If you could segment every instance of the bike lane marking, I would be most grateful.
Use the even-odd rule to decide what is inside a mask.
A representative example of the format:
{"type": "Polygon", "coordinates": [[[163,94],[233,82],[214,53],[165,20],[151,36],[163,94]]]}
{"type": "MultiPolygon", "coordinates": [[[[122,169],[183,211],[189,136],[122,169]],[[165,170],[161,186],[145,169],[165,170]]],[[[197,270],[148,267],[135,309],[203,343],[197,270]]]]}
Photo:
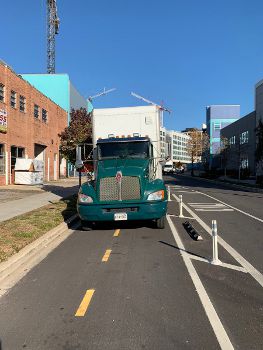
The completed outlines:
{"type": "Polygon", "coordinates": [[[234,209],[232,209],[223,204],[214,202],[212,203],[196,202],[198,203],[192,202],[193,203],[188,202],[188,203],[191,207],[195,209],[195,211],[234,211],[234,209]]]}
{"type": "Polygon", "coordinates": [[[175,227],[170,217],[167,215],[166,217],[173,235],[176,243],[179,249],[189,274],[195,287],[197,292],[206,314],[213,329],[219,344],[222,350],[231,350],[229,349],[235,350],[229,338],[219,317],[206,291],[190,258],[188,254],[185,250],[185,248],[175,227]]]}
{"type": "Polygon", "coordinates": [[[204,192],[196,191],[196,193],[198,193],[215,200],[227,206],[228,207],[233,209],[237,211],[254,219],[258,221],[263,223],[263,219],[261,219],[257,217],[242,210],[228,204],[220,200],[205,193],[204,192]]]}
{"type": "MultiPolygon", "coordinates": [[[[218,242],[235,260],[243,267],[244,267],[247,272],[263,287],[263,275],[251,264],[240,254],[229,244],[220,236],[218,238],[218,242]]],[[[212,235],[212,229],[193,211],[189,208],[186,204],[182,203],[183,206],[188,212],[207,232],[211,237],[212,235]]],[[[179,200],[179,196],[178,198],[175,194],[171,194],[178,202],[179,200]]]]}

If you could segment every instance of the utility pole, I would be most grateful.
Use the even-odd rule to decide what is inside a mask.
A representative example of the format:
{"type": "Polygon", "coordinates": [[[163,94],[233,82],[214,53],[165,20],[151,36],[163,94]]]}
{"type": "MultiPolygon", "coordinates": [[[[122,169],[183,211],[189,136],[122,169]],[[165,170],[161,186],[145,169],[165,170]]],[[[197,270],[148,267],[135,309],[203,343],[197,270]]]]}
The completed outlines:
{"type": "Polygon", "coordinates": [[[60,22],[57,13],[57,7],[56,0],[46,0],[47,8],[47,73],[50,74],[54,74],[55,72],[55,35],[59,33],[59,26],[60,22]]]}

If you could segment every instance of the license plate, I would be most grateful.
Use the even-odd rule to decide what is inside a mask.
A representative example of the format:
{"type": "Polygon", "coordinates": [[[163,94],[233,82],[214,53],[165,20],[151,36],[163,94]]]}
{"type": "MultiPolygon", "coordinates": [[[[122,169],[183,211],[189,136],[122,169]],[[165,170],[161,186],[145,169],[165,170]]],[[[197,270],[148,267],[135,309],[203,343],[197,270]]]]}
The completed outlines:
{"type": "Polygon", "coordinates": [[[127,213],[115,213],[114,216],[114,220],[116,221],[127,220],[127,213]]]}

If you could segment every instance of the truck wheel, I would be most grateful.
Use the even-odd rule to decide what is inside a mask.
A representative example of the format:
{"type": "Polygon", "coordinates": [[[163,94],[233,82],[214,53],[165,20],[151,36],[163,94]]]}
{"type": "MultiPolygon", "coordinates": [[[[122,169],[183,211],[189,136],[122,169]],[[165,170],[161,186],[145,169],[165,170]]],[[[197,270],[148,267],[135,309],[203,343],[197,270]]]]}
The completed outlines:
{"type": "Polygon", "coordinates": [[[91,231],[92,229],[92,223],[87,221],[81,220],[81,226],[82,230],[87,231],[91,231]]]}
{"type": "Polygon", "coordinates": [[[164,216],[156,220],[156,227],[159,229],[164,229],[165,227],[165,218],[164,216]]]}

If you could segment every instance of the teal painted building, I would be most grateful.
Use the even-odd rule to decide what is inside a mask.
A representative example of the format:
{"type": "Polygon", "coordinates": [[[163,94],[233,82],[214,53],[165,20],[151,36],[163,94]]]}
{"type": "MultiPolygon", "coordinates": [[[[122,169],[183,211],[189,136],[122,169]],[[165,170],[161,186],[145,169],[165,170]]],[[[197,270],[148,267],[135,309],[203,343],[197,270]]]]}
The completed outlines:
{"type": "MultiPolygon", "coordinates": [[[[70,80],[68,74],[21,74],[22,78],[27,81],[38,90],[53,101],[62,108],[67,111],[68,115],[68,125],[70,121],[70,112],[72,108],[77,109],[82,108],[80,107],[86,108],[90,113],[93,108],[92,104],[83,97],[77,90],[73,85],[70,80]]],[[[70,177],[74,175],[74,166],[68,163],[67,168],[67,173],[70,177]]],[[[60,163],[61,168],[65,167],[65,160],[61,158],[60,163]]]]}
{"type": "Polygon", "coordinates": [[[209,136],[210,142],[210,155],[214,155],[218,153],[220,146],[220,132],[223,128],[236,121],[240,118],[240,105],[212,105],[207,107],[206,108],[206,116],[207,132],[209,136]]]}
{"type": "Polygon", "coordinates": [[[29,82],[33,86],[61,107],[68,112],[68,124],[70,120],[70,112],[72,108],[77,109],[82,107],[88,109],[90,112],[92,105],[88,105],[87,101],[77,90],[72,84],[69,78],[68,74],[21,74],[22,78],[29,82]]]}

